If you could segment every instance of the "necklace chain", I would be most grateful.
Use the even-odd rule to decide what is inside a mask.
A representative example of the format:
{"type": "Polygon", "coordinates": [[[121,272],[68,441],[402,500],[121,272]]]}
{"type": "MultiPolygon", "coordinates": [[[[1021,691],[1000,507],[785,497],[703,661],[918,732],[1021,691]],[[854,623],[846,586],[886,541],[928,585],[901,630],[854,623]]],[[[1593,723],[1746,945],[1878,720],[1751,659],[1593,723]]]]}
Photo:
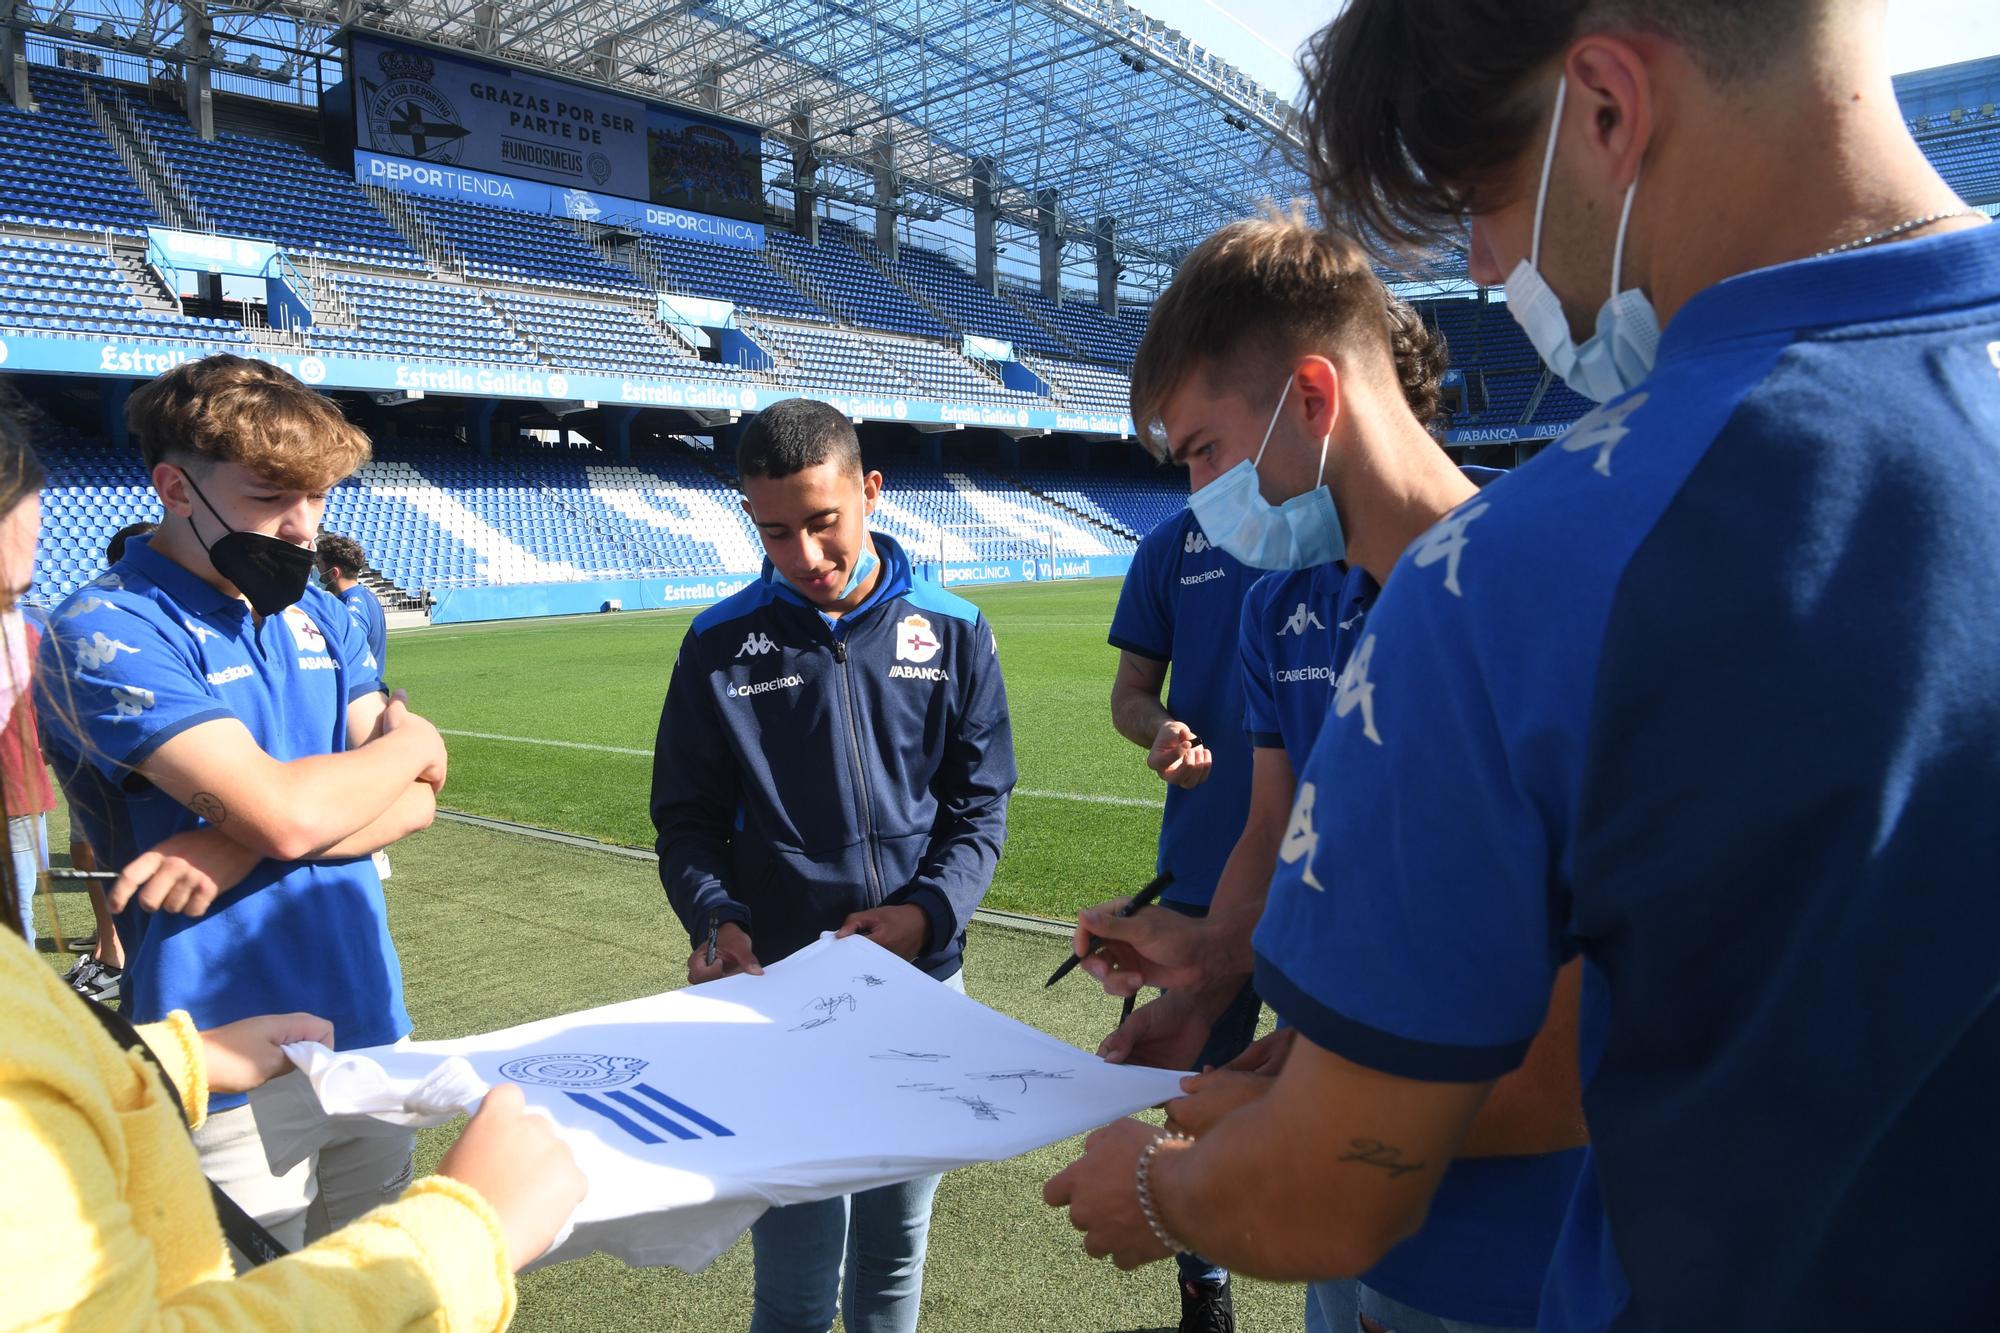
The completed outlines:
{"type": "Polygon", "coordinates": [[[1911,232],[1941,221],[1971,215],[1976,211],[1968,207],[1961,206],[1957,208],[1910,219],[1880,231],[1820,251],[1813,258],[1820,258],[1835,255],[1858,249],[1911,232]]]}

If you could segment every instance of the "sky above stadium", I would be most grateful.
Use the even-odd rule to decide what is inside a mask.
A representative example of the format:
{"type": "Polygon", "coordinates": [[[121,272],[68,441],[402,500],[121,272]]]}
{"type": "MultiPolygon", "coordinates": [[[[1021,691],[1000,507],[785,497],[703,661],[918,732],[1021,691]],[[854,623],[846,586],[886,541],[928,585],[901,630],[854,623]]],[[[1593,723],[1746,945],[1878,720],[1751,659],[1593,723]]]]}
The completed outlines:
{"type": "MultiPolygon", "coordinates": [[[[1333,0],[1139,0],[1138,7],[1181,31],[1296,103],[1301,86],[1293,56],[1308,38],[1341,7],[1333,0]]],[[[2000,7],[1991,0],[1889,0],[1888,37],[1892,69],[1898,73],[1944,65],[2000,53],[2000,7]]]]}

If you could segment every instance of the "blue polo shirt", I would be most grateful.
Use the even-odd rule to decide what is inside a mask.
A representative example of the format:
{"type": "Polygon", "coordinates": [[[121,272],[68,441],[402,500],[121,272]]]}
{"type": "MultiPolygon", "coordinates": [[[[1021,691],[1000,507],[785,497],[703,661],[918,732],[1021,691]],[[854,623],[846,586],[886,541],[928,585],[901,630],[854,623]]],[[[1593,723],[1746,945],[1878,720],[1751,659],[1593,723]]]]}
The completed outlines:
{"type": "MultiPolygon", "coordinates": [[[[1440,1318],[1509,1327],[1533,1324],[1547,1266],[1584,1154],[1579,1151],[1521,1157],[1469,1159],[1454,1164],[1441,1183],[1422,1231],[1393,1249],[1362,1279],[1367,1286],[1409,1306],[1440,1318]]],[[[1295,770],[1303,773],[1336,697],[1339,681],[1364,633],[1381,588],[1364,569],[1334,563],[1305,570],[1271,572],[1255,583],[1244,607],[1242,645],[1247,729],[1254,746],[1284,748],[1295,770]]],[[[1464,474],[1481,487],[1505,474],[1493,468],[1464,467],[1464,474]]],[[[1319,800],[1344,799],[1337,784],[1323,783],[1317,793],[1319,800]]],[[[1288,849],[1303,846],[1288,837],[1288,849]]]]}
{"type": "MultiPolygon", "coordinates": [[[[72,802],[90,811],[85,823],[108,866],[119,866],[174,834],[200,827],[204,821],[140,776],[137,768],[166,741],[202,723],[231,717],[243,722],[264,752],[281,762],[345,751],[347,705],[381,688],[375,661],[347,609],[322,589],[310,586],[298,604],[257,624],[245,603],[225,596],[138,538],[130,540],[123,560],[59,606],[37,663],[36,701],[47,749],[72,802]]],[[[199,918],[129,908],[119,922],[128,957],[123,1003],[127,1016],[142,1023],[185,1008],[202,1029],[258,1014],[306,1011],[331,1019],[343,1049],[392,1042],[409,1033],[399,963],[389,935],[381,885],[369,857],[307,862],[264,861],[199,918]]],[[[243,1099],[216,1098],[218,1110],[243,1099]]]]}
{"type": "Polygon", "coordinates": [[[1352,649],[1379,589],[1367,571],[1336,562],[1301,570],[1271,571],[1258,578],[1244,602],[1239,630],[1239,662],[1245,706],[1242,725],[1252,747],[1285,749],[1295,769],[1304,763],[1328,713],[1338,672],[1352,649]]]}
{"type": "Polygon", "coordinates": [[[1994,1264],[2000,1103],[2000,598],[2000,227],[1987,227],[1741,274],[1701,292],[1673,317],[1649,380],[1585,417],[1531,464],[1460,509],[1407,552],[1379,602],[1303,778],[1305,856],[1281,871],[1257,937],[1258,985],[1315,1042],[1359,1064],[1412,1079],[1487,1081],[1517,1066],[1541,1022],[1556,968],[1584,955],[1583,1071],[1593,1148],[1552,1265],[1540,1319],[1544,1330],[1992,1328],[2000,1288],[1994,1264]],[[1332,783],[1343,799],[1313,803],[1309,787],[1332,783]]]}
{"type": "Polygon", "coordinates": [[[1251,752],[1242,732],[1243,697],[1240,673],[1224,647],[1233,641],[1245,595],[1256,573],[1208,542],[1191,511],[1184,510],[1159,525],[1142,540],[1123,584],[1108,641],[1123,650],[1170,665],[1166,709],[1189,726],[1213,755],[1209,779],[1190,790],[1167,784],[1156,868],[1173,872],[1175,879],[1163,898],[1205,909],[1249,811],[1251,752]]]}
{"type": "Polygon", "coordinates": [[[379,675],[386,675],[386,618],[379,599],[370,589],[358,583],[340,594],[338,598],[361,629],[363,640],[376,661],[379,675]]]}

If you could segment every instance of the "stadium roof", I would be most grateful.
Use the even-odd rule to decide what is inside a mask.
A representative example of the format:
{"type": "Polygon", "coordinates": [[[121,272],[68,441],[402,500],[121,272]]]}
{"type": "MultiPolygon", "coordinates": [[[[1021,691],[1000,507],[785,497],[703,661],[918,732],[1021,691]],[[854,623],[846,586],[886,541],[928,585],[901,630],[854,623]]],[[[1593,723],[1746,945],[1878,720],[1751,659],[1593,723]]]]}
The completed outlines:
{"type": "MultiPolygon", "coordinates": [[[[1297,112],[1282,99],[1173,29],[1116,0],[666,0],[639,7],[621,0],[563,0],[531,5],[475,0],[403,0],[390,12],[365,16],[361,24],[748,120],[795,147],[794,115],[809,111],[814,157],[873,174],[877,138],[891,137],[904,185],[936,199],[970,205],[975,159],[993,159],[1003,215],[1032,226],[1038,190],[1056,189],[1066,229],[1081,239],[1100,215],[1116,216],[1121,250],[1168,264],[1219,224],[1247,212],[1261,197],[1301,195],[1304,182],[1276,149],[1296,132],[1297,112]]],[[[328,0],[292,0],[281,7],[300,18],[337,16],[328,0]]]]}
{"type": "MultiPolygon", "coordinates": [[[[1065,232],[1082,241],[1100,215],[1117,218],[1117,247],[1126,260],[1170,266],[1201,237],[1266,200],[1305,196],[1305,181],[1282,150],[1297,137],[1298,113],[1284,99],[1187,37],[1122,0],[596,0],[262,0],[229,5],[210,1],[204,10],[216,56],[228,68],[259,48],[304,56],[281,67],[265,56],[261,78],[302,83],[306,64],[337,46],[340,32],[352,27],[412,38],[657,99],[700,107],[759,124],[776,141],[799,148],[794,116],[810,112],[811,151],[832,197],[871,203],[878,138],[893,140],[906,211],[971,203],[975,159],[992,159],[1002,218],[1032,228],[1038,191],[1055,189],[1065,232]]],[[[7,0],[15,25],[174,62],[188,43],[189,11],[203,12],[199,0],[7,0]]]]}

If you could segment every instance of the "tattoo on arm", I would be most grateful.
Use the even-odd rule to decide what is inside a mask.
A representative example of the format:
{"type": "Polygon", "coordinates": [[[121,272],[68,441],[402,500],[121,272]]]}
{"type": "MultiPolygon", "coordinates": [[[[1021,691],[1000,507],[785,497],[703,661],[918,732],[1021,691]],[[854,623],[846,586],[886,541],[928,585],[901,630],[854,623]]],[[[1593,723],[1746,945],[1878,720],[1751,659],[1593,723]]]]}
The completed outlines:
{"type": "Polygon", "coordinates": [[[199,791],[192,795],[187,804],[188,809],[210,824],[219,826],[227,822],[228,815],[226,809],[221,800],[211,792],[199,791]]]}
{"type": "Polygon", "coordinates": [[[1428,1162],[1403,1162],[1401,1149],[1372,1139],[1352,1139],[1349,1145],[1350,1150],[1336,1159],[1341,1162],[1352,1162],[1381,1169],[1389,1173],[1394,1178],[1425,1169],[1428,1162]]]}

